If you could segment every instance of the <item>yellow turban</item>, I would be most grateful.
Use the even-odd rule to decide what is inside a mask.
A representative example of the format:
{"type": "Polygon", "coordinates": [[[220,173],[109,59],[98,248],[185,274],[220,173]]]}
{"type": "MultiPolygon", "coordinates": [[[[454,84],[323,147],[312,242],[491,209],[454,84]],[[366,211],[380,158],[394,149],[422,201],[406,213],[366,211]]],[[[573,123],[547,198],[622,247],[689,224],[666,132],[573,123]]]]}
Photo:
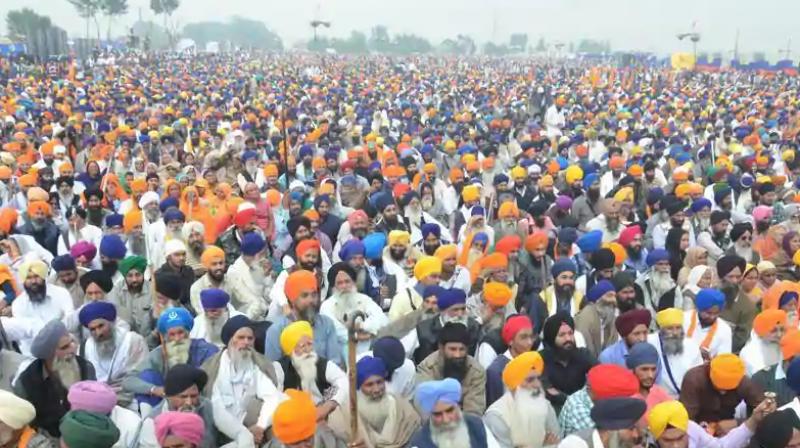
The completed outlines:
{"type": "Polygon", "coordinates": [[[576,165],[570,165],[566,170],[565,174],[566,180],[568,184],[572,184],[577,181],[583,179],[584,174],[582,168],[576,165]]]}
{"type": "Polygon", "coordinates": [[[438,258],[443,261],[449,258],[453,258],[457,257],[458,249],[456,245],[452,244],[442,245],[435,251],[434,256],[438,258]]]}
{"type": "Polygon", "coordinates": [[[515,218],[519,218],[519,210],[513,202],[508,201],[501,204],[498,210],[498,219],[515,218]]]}
{"type": "Polygon", "coordinates": [[[142,211],[135,209],[131,209],[124,215],[123,224],[124,229],[125,233],[130,233],[135,226],[142,226],[142,211]]]}
{"type": "Polygon", "coordinates": [[[414,275],[417,280],[420,281],[431,275],[437,274],[441,274],[442,268],[442,260],[434,256],[424,256],[417,261],[414,267],[414,275]]]}
{"type": "Polygon", "coordinates": [[[528,175],[525,169],[519,166],[515,166],[515,167],[511,169],[511,178],[515,180],[524,178],[528,175]]]}
{"type": "Polygon", "coordinates": [[[552,186],[554,185],[554,181],[552,176],[548,174],[542,177],[539,181],[539,186],[542,187],[552,186]]]}
{"type": "Polygon", "coordinates": [[[473,202],[479,200],[480,195],[480,191],[477,185],[468,185],[463,188],[462,193],[462,197],[465,202],[473,202]]]}
{"type": "Polygon", "coordinates": [[[710,363],[710,379],[715,388],[719,390],[733,390],[737,388],[745,375],[745,367],[743,361],[736,355],[728,353],[716,356],[710,363]]]}
{"type": "Polygon", "coordinates": [[[280,335],[280,345],[284,354],[289,355],[294,352],[295,347],[303,337],[307,337],[313,340],[313,330],[309,322],[305,321],[295,321],[284,328],[280,335]]]}
{"type": "Polygon", "coordinates": [[[398,230],[394,230],[389,233],[388,238],[388,242],[390,246],[395,245],[401,245],[408,246],[410,243],[410,234],[406,231],[398,230]]]}
{"type": "Polygon", "coordinates": [[[225,257],[224,251],[220,248],[216,246],[211,245],[206,247],[201,256],[201,263],[206,269],[210,269],[212,263],[216,260],[220,259],[224,261],[225,257]]]}
{"type": "Polygon", "coordinates": [[[682,326],[683,322],[683,311],[677,308],[668,308],[658,312],[656,315],[656,322],[660,328],[675,326],[682,326]]]}
{"type": "Polygon", "coordinates": [[[521,354],[511,360],[504,369],[502,375],[502,379],[506,387],[513,390],[519,387],[531,371],[535,371],[541,375],[544,367],[544,363],[543,359],[539,353],[535,351],[530,351],[521,354]]]}
{"type": "Polygon", "coordinates": [[[37,259],[38,260],[33,260],[24,262],[20,267],[18,272],[20,280],[24,282],[28,277],[30,273],[32,273],[43,279],[47,279],[48,268],[47,264],[42,261],[37,259]]]}
{"type": "Polygon", "coordinates": [[[629,187],[622,187],[614,196],[615,201],[632,203],[634,200],[634,193],[633,188],[629,187]]]}
{"type": "Polygon", "coordinates": [[[685,432],[687,431],[689,419],[688,412],[682,403],[676,400],[661,402],[650,409],[647,419],[650,431],[656,439],[660,438],[664,431],[669,427],[673,427],[685,432]]]}

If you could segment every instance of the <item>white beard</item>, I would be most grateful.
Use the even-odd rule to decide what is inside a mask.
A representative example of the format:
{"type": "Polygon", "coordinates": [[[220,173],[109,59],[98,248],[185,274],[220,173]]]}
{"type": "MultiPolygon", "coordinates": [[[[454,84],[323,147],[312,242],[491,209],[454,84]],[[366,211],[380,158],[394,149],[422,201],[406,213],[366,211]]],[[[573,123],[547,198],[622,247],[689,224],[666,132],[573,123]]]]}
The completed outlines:
{"type": "Polygon", "coordinates": [[[336,318],[342,323],[346,323],[344,317],[349,314],[358,309],[357,304],[358,304],[357,295],[359,293],[353,292],[336,293],[336,301],[334,304],[336,318]]]}
{"type": "Polygon", "coordinates": [[[762,339],[762,352],[764,360],[766,366],[772,366],[782,361],[782,355],[779,344],[763,340],[762,339]]]}
{"type": "Polygon", "coordinates": [[[389,415],[392,403],[389,397],[385,393],[380,399],[374,400],[360,391],[357,391],[358,403],[358,413],[373,430],[379,433],[383,430],[384,426],[389,415]]]}
{"type": "Polygon", "coordinates": [[[545,428],[544,424],[548,411],[547,400],[539,389],[538,395],[534,395],[533,391],[525,389],[519,388],[514,392],[514,404],[515,410],[514,414],[517,418],[509,425],[514,446],[525,445],[531,444],[535,446],[539,446],[543,443],[545,434],[545,428]]]}
{"type": "Polygon", "coordinates": [[[653,295],[652,299],[655,303],[660,297],[662,295],[674,287],[675,287],[675,282],[671,277],[669,273],[663,273],[656,271],[652,271],[650,277],[651,286],[653,290],[653,295]]]}
{"type": "Polygon", "coordinates": [[[734,249],[736,254],[741,257],[745,259],[748,263],[752,260],[752,255],[753,253],[752,246],[744,248],[739,246],[738,244],[734,244],[734,249]]]}
{"type": "Polygon", "coordinates": [[[462,417],[459,421],[446,424],[440,427],[435,426],[431,421],[431,438],[435,446],[439,448],[462,448],[470,446],[470,441],[468,429],[462,415],[462,417]]]}
{"type": "Polygon", "coordinates": [[[81,380],[79,365],[75,356],[72,356],[67,359],[55,358],[53,362],[52,369],[55,374],[60,380],[65,389],[69,389],[74,384],[81,380]]]}
{"type": "Polygon", "coordinates": [[[209,342],[216,345],[222,345],[221,334],[222,328],[227,321],[229,316],[226,310],[222,315],[215,319],[211,319],[207,316],[205,316],[207,330],[206,333],[206,337],[209,342]]]}
{"type": "Polygon", "coordinates": [[[112,359],[116,350],[116,343],[115,338],[112,333],[112,337],[106,340],[102,341],[95,341],[95,345],[97,354],[103,360],[108,360],[112,359]]]}
{"type": "Polygon", "coordinates": [[[179,342],[171,341],[166,343],[167,355],[167,363],[170,368],[178,364],[184,364],[188,362],[189,356],[190,342],[185,339],[179,342]]]}
{"type": "Polygon", "coordinates": [[[233,366],[234,371],[238,372],[242,371],[247,370],[253,367],[253,350],[250,348],[238,350],[236,349],[228,349],[228,355],[230,359],[233,366]]]}
{"type": "MultiPolygon", "coordinates": [[[[292,353],[291,356],[291,362],[300,377],[302,391],[310,392],[317,388],[316,383],[316,374],[317,376],[316,364],[318,360],[318,355],[313,352],[308,354],[299,356],[292,353]]],[[[321,395],[325,391],[319,391],[321,395]]]]}
{"type": "Polygon", "coordinates": [[[419,228],[421,224],[422,216],[422,210],[418,208],[419,209],[413,209],[409,206],[406,210],[406,216],[411,224],[416,227],[419,228]]]}

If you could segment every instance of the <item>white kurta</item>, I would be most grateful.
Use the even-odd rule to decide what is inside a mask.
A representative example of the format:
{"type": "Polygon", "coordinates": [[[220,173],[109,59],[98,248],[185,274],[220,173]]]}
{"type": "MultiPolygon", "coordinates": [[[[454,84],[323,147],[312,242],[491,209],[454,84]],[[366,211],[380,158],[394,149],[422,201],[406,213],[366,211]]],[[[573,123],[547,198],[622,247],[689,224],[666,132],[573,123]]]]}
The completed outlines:
{"type": "MultiPolygon", "coordinates": [[[[729,324],[719,317],[717,320],[718,323],[716,331],[709,347],[709,351],[712,358],[719,354],[732,353],[732,330],[729,324]]],[[[688,331],[691,325],[691,320],[694,313],[690,312],[684,312],[684,331],[686,331],[687,337],[692,340],[700,347],[706,336],[712,327],[702,328],[697,316],[696,328],[693,335],[689,338],[688,331]]]]}
{"type": "Polygon", "coordinates": [[[118,440],[111,448],[128,448],[133,447],[138,435],[139,428],[141,420],[138,414],[128,409],[123,408],[119,406],[115,406],[109,417],[115,425],[120,430],[120,436],[118,440]]]}
{"type": "Polygon", "coordinates": [[[87,338],[84,348],[84,357],[94,365],[97,381],[113,384],[119,384],[131,369],[139,365],[148,355],[149,350],[142,336],[136,333],[119,327],[115,329],[116,350],[110,359],[101,358],[97,351],[94,338],[87,338]]]}
{"type": "MultiPolygon", "coordinates": [[[[323,302],[320,307],[320,314],[328,316],[333,320],[337,335],[342,347],[347,347],[348,331],[344,321],[344,316],[349,313],[356,310],[363,312],[367,318],[361,323],[361,330],[375,337],[380,329],[387,325],[389,321],[383,311],[370,297],[356,292],[355,297],[355,301],[352,308],[346,308],[339,305],[340,297],[336,295],[330,297],[323,302]]],[[[357,355],[369,350],[371,340],[357,342],[357,355]]]]}
{"type": "Polygon", "coordinates": [[[669,364],[669,369],[675,382],[674,386],[671,380],[665,365],[658,333],[653,333],[648,336],[648,342],[655,347],[658,352],[662,368],[657,379],[657,384],[664,388],[670,395],[676,398],[680,395],[675,385],[680,388],[684,377],[687,371],[692,368],[702,364],[703,360],[700,352],[699,345],[692,339],[684,338],[683,351],[680,355],[668,355],[667,360],[669,364]]]}
{"type": "Polygon", "coordinates": [[[226,350],[222,353],[216,380],[212,389],[212,400],[221,403],[227,411],[241,422],[245,419],[248,403],[254,399],[259,399],[263,403],[258,417],[257,424],[260,428],[266,429],[271,426],[273,413],[280,402],[285,399],[283,393],[278,390],[273,383],[255,364],[251,364],[250,368],[236,372],[226,350]]]}
{"type": "Polygon", "coordinates": [[[766,352],[770,349],[761,337],[751,331],[751,337],[742,349],[739,356],[745,364],[747,376],[750,377],[759,371],[772,366],[781,361],[781,355],[779,347],[777,345],[772,349],[776,351],[775,362],[768,362],[766,352]]]}
{"type": "MultiPolygon", "coordinates": [[[[23,318],[32,319],[39,322],[41,326],[54,319],[63,320],[71,315],[74,311],[74,307],[72,299],[68,291],[61,287],[48,283],[46,286],[46,297],[42,303],[33,303],[29,298],[27,292],[24,292],[11,303],[13,316],[23,318]]],[[[30,341],[24,344],[22,340],[20,348],[25,355],[30,354],[30,341]]]]}
{"type": "MultiPolygon", "coordinates": [[[[327,361],[326,372],[325,379],[331,386],[334,391],[330,399],[334,401],[340,406],[345,406],[347,403],[349,387],[349,382],[347,374],[341,368],[331,361],[327,361]]],[[[278,383],[278,389],[284,390],[284,382],[285,374],[279,362],[273,362],[278,383]]],[[[319,391],[315,383],[310,391],[305,391],[310,393],[315,403],[320,404],[324,400],[323,391],[319,391]]]]}

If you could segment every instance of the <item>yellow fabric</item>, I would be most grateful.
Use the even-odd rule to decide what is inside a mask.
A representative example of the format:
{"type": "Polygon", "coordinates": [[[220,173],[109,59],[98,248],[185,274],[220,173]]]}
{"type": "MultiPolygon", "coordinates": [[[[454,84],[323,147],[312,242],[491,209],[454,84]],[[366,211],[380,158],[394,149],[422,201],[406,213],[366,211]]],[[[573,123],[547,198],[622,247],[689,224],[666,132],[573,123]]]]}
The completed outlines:
{"type": "Polygon", "coordinates": [[[515,180],[524,178],[528,175],[525,169],[519,166],[515,166],[511,171],[511,178],[515,180]]]}
{"type": "Polygon", "coordinates": [[[515,218],[519,218],[519,211],[516,205],[512,202],[508,201],[501,204],[498,210],[498,219],[515,218]]]}
{"type": "Polygon", "coordinates": [[[410,234],[406,231],[398,230],[394,230],[389,233],[388,238],[388,242],[390,246],[395,245],[401,245],[408,246],[410,243],[410,234]]]}
{"type": "Polygon", "coordinates": [[[220,259],[224,260],[225,256],[224,252],[221,248],[212,245],[205,248],[201,256],[201,264],[208,269],[210,268],[212,263],[216,260],[220,259]]]}
{"type": "Polygon", "coordinates": [[[449,258],[457,257],[458,253],[458,249],[456,245],[452,244],[442,245],[435,251],[434,256],[438,258],[443,261],[449,258]]]}
{"type": "Polygon", "coordinates": [[[488,282],[484,284],[483,293],[483,297],[486,303],[495,308],[500,308],[506,306],[511,299],[513,294],[511,289],[507,284],[499,282],[488,282]]]}
{"type": "Polygon", "coordinates": [[[431,275],[441,274],[442,270],[442,260],[434,256],[424,256],[417,261],[413,270],[415,278],[420,281],[431,275]]]}
{"type": "Polygon", "coordinates": [[[280,336],[280,345],[284,354],[289,355],[294,352],[296,346],[305,336],[313,340],[313,330],[309,322],[305,321],[296,321],[285,327],[280,336]]]}
{"type": "Polygon", "coordinates": [[[660,328],[675,326],[683,325],[683,311],[677,308],[669,308],[659,311],[656,315],[656,322],[660,328]]]}
{"type": "Polygon", "coordinates": [[[673,427],[685,432],[688,428],[689,417],[686,409],[682,403],[676,400],[672,400],[659,403],[651,408],[647,417],[649,430],[657,440],[668,427],[673,427]]]}
{"type": "Polygon", "coordinates": [[[27,279],[30,273],[32,273],[43,279],[47,279],[48,268],[47,264],[40,260],[30,260],[32,261],[27,261],[22,264],[19,269],[19,279],[23,282],[27,279]]]}
{"type": "Polygon", "coordinates": [[[715,388],[719,390],[732,390],[736,389],[745,375],[745,367],[743,362],[737,355],[731,354],[721,354],[712,359],[710,366],[710,379],[715,388]]]}
{"type": "Polygon", "coordinates": [[[463,188],[462,193],[462,197],[465,202],[473,202],[479,200],[480,192],[479,188],[475,185],[468,185],[463,188]]]}
{"type": "Polygon", "coordinates": [[[577,181],[583,179],[584,174],[582,168],[576,165],[570,165],[566,170],[565,174],[566,180],[568,184],[572,184],[577,181]]]}
{"type": "Polygon", "coordinates": [[[541,375],[544,367],[544,363],[543,359],[539,353],[535,351],[530,351],[521,354],[511,360],[503,370],[502,377],[503,382],[508,389],[513,390],[520,386],[531,371],[535,371],[541,375]]]}

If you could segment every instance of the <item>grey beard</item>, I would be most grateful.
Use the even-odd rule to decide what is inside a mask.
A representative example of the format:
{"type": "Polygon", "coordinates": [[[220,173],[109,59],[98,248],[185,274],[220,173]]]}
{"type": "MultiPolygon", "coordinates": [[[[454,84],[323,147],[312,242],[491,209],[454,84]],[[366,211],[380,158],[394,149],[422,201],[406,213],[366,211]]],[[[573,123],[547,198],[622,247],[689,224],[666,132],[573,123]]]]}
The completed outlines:
{"type": "Polygon", "coordinates": [[[782,358],[781,354],[780,345],[774,342],[764,341],[764,346],[762,351],[766,367],[767,366],[772,366],[780,362],[782,358]]]}
{"type": "Polygon", "coordinates": [[[600,318],[602,326],[605,327],[608,323],[613,321],[615,317],[616,311],[615,306],[597,305],[596,309],[600,318]]]}
{"type": "Polygon", "coordinates": [[[144,256],[146,255],[146,245],[144,235],[138,235],[134,236],[130,236],[127,241],[130,243],[131,251],[132,252],[137,255],[144,256]]]}
{"type": "Polygon", "coordinates": [[[439,448],[461,448],[471,446],[470,442],[468,429],[462,417],[456,422],[448,422],[437,427],[432,421],[430,423],[431,437],[435,446],[439,448]]]}
{"type": "Polygon", "coordinates": [[[187,340],[183,340],[179,342],[170,341],[166,343],[167,353],[167,363],[170,368],[178,364],[184,364],[188,362],[189,356],[190,343],[187,340]]]}
{"type": "Polygon", "coordinates": [[[357,392],[358,402],[358,412],[360,417],[363,418],[370,427],[377,432],[381,432],[389,415],[391,402],[385,393],[377,400],[370,397],[358,390],[357,392]]]}
{"type": "Polygon", "coordinates": [[[159,220],[160,218],[160,213],[158,209],[147,209],[145,213],[146,219],[147,217],[148,222],[155,222],[159,220]]]}
{"type": "Polygon", "coordinates": [[[228,355],[233,365],[235,371],[239,371],[246,370],[253,366],[253,355],[254,351],[250,348],[245,348],[240,350],[234,349],[228,349],[228,355]]]}
{"type": "Polygon", "coordinates": [[[683,335],[679,338],[669,337],[662,336],[661,340],[664,353],[669,356],[674,355],[680,355],[683,351],[683,335]]]}
{"type": "Polygon", "coordinates": [[[116,343],[114,335],[108,339],[103,341],[95,341],[96,350],[100,358],[106,360],[113,358],[114,354],[116,350],[116,343]]]}
{"type": "Polygon", "coordinates": [[[657,301],[660,297],[662,295],[674,287],[675,287],[675,282],[671,277],[669,273],[663,273],[656,271],[652,271],[650,277],[651,284],[653,291],[653,296],[652,300],[657,301]]]}
{"type": "Polygon", "coordinates": [[[228,319],[228,313],[226,310],[222,315],[215,319],[211,319],[206,316],[207,334],[208,342],[213,344],[222,345],[221,332],[223,327],[228,319]]]}
{"type": "MultiPolygon", "coordinates": [[[[299,356],[292,353],[290,356],[291,363],[296,370],[300,378],[302,391],[311,392],[316,386],[316,377],[317,373],[316,364],[318,357],[316,353],[313,352],[308,354],[299,356]]],[[[319,391],[320,393],[324,393],[324,391],[319,391]]]]}
{"type": "Polygon", "coordinates": [[[55,358],[53,362],[52,369],[53,373],[57,376],[64,388],[69,389],[74,384],[81,380],[79,365],[75,356],[71,356],[67,359],[59,358],[55,358]]]}
{"type": "Polygon", "coordinates": [[[752,258],[753,250],[752,251],[752,246],[744,248],[742,247],[737,243],[735,243],[734,246],[735,253],[739,256],[743,258],[748,262],[753,259],[752,258]]]}

